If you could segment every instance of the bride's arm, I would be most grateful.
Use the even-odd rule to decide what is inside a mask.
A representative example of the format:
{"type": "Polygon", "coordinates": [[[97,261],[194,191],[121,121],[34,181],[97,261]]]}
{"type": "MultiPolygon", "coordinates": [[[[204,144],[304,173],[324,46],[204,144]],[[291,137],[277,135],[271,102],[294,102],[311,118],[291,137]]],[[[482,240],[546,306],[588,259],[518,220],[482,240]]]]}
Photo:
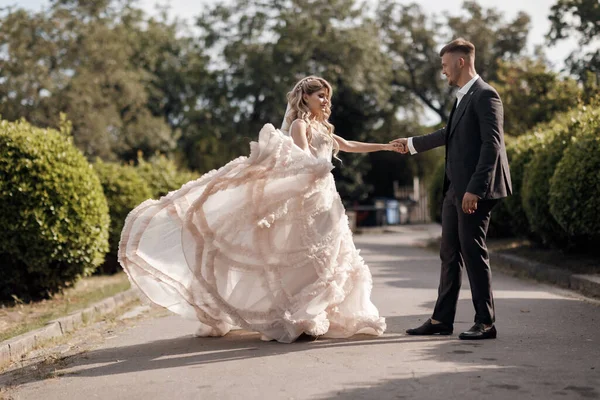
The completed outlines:
{"type": "Polygon", "coordinates": [[[335,139],[339,146],[340,151],[355,153],[365,153],[379,151],[398,151],[398,147],[393,143],[388,143],[384,144],[378,143],[367,143],[356,141],[348,141],[336,135],[333,135],[334,139],[335,139]]]}
{"type": "Polygon", "coordinates": [[[310,151],[307,136],[307,125],[305,121],[301,120],[297,120],[292,123],[290,134],[293,140],[294,144],[295,144],[307,153],[311,155],[310,151]]]}

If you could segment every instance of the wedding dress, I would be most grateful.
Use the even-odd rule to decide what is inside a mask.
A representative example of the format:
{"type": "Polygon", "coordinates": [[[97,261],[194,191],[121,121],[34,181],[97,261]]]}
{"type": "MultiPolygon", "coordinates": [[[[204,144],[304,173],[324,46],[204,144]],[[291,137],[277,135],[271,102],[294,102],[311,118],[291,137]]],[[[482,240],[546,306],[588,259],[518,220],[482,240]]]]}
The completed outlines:
{"type": "Polygon", "coordinates": [[[236,328],[260,332],[264,338],[290,343],[302,334],[341,338],[360,333],[379,335],[385,330],[385,322],[370,299],[372,280],[370,272],[354,245],[345,212],[331,173],[332,141],[321,124],[312,122],[311,155],[296,146],[290,136],[270,124],[263,126],[257,142],[252,142],[250,155],[233,160],[218,170],[212,171],[157,200],[147,200],[132,211],[126,219],[119,247],[119,260],[130,280],[151,301],[184,317],[201,321],[200,336],[221,336],[236,328]]]}

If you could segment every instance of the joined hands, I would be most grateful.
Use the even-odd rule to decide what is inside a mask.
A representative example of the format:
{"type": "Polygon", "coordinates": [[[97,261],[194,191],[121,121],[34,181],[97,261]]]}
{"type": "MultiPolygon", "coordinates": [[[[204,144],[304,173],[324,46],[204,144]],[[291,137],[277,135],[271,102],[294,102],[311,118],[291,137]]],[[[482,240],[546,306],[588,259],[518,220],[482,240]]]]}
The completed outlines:
{"type": "Polygon", "coordinates": [[[408,143],[408,139],[406,138],[399,138],[390,142],[390,144],[392,144],[395,146],[393,150],[402,154],[406,154],[409,153],[408,143]]]}
{"type": "Polygon", "coordinates": [[[403,154],[405,154],[405,146],[400,143],[396,143],[395,141],[392,141],[387,144],[384,144],[384,150],[397,152],[403,154]]]}

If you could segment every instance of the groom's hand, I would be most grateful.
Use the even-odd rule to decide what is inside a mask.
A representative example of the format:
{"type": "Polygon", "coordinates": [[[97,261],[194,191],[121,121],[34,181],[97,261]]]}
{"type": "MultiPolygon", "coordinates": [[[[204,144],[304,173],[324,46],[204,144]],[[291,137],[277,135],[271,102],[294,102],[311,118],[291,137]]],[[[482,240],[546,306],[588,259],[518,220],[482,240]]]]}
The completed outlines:
{"type": "Polygon", "coordinates": [[[401,153],[401,154],[405,154],[409,152],[408,145],[408,139],[406,138],[399,138],[389,142],[396,145],[398,149],[397,151],[401,153]]]}
{"type": "Polygon", "coordinates": [[[479,198],[477,195],[467,192],[466,192],[463,198],[462,205],[462,209],[464,213],[469,214],[473,214],[477,209],[477,205],[479,198]]]}

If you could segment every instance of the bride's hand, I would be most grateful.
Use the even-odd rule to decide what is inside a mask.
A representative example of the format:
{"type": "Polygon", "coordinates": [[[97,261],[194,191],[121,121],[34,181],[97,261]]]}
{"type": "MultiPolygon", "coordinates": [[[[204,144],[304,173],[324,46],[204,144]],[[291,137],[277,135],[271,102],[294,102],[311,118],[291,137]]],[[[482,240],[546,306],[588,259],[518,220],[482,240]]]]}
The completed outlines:
{"type": "Polygon", "coordinates": [[[384,144],[384,150],[397,152],[403,154],[407,151],[405,151],[405,146],[401,143],[395,142],[391,142],[387,144],[384,144]]]}

